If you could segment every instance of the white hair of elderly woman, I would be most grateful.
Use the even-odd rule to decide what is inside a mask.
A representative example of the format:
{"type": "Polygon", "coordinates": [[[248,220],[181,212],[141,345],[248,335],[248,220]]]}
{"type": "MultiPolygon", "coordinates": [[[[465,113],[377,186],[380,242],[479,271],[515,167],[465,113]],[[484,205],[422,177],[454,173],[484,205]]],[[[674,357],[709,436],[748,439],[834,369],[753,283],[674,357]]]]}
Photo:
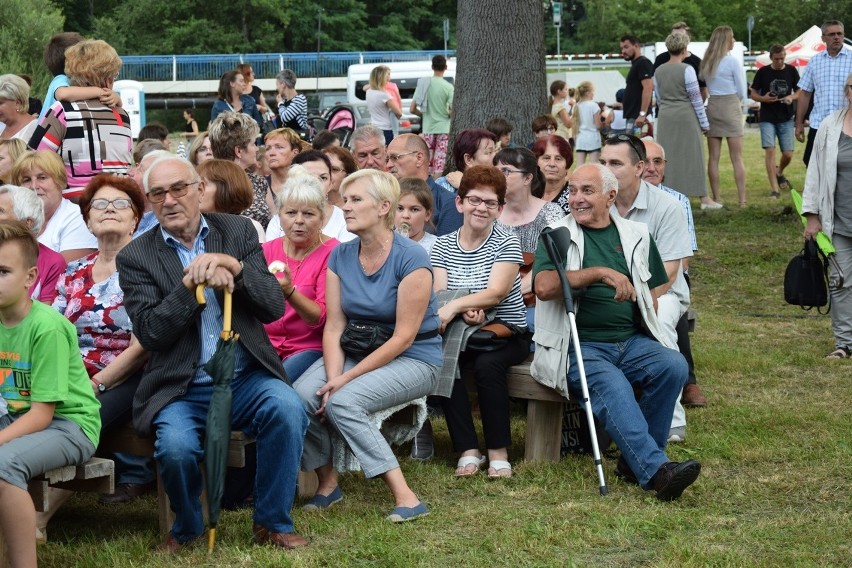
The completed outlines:
{"type": "Polygon", "coordinates": [[[29,220],[33,223],[30,228],[34,235],[38,235],[41,231],[44,223],[44,205],[41,199],[37,195],[35,191],[15,185],[8,184],[0,186],[0,195],[6,194],[10,195],[13,205],[13,212],[16,219],[25,223],[29,220]]]}

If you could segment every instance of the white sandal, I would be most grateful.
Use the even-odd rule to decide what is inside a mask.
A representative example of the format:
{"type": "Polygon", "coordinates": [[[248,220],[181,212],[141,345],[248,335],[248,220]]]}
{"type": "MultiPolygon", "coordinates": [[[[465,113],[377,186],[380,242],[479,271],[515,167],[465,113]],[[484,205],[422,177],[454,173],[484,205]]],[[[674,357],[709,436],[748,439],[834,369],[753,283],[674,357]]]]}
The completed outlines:
{"type": "Polygon", "coordinates": [[[511,478],[513,474],[511,463],[503,460],[491,460],[488,471],[488,475],[489,479],[511,478]],[[500,473],[506,471],[509,473],[500,473]]]}
{"type": "Polygon", "coordinates": [[[477,474],[485,463],[487,458],[484,456],[461,456],[457,463],[457,469],[455,475],[457,477],[469,477],[477,474]],[[465,469],[471,465],[475,465],[476,469],[471,472],[465,472],[465,469]],[[462,473],[459,473],[458,469],[462,469],[462,473]]]}

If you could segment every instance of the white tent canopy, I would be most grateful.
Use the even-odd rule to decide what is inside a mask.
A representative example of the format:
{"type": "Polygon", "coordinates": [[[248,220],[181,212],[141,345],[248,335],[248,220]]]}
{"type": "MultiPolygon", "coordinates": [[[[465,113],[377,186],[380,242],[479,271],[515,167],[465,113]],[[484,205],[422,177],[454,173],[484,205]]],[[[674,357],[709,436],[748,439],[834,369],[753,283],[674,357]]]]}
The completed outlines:
{"type": "MultiPolygon", "coordinates": [[[[790,65],[798,67],[805,67],[812,56],[820,52],[825,50],[825,45],[822,39],[822,33],[820,28],[814,25],[809,29],[785,46],[786,53],[785,62],[790,65]]],[[[770,65],[771,62],[768,51],[755,58],[757,68],[770,65]]]]}

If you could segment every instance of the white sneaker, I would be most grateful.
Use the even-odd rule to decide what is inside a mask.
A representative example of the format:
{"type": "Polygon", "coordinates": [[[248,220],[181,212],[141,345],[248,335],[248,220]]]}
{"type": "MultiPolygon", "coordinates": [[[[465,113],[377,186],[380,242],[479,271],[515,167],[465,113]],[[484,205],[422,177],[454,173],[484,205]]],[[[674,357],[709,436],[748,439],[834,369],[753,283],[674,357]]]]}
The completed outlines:
{"type": "Polygon", "coordinates": [[[671,428],[668,439],[668,443],[681,443],[685,441],[686,434],[685,427],[674,427],[676,428],[671,428]]]}

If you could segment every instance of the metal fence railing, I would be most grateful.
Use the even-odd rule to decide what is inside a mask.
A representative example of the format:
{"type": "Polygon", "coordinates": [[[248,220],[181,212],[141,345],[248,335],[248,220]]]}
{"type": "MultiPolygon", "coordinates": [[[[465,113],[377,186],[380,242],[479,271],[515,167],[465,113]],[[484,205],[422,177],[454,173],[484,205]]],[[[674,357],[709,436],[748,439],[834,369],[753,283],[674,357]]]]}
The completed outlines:
{"type": "MultiPolygon", "coordinates": [[[[241,63],[250,63],[257,78],[274,78],[282,69],[291,69],[300,77],[346,77],[349,65],[364,63],[380,63],[430,60],[434,55],[441,54],[455,57],[455,51],[380,51],[376,52],[327,52],[247,54],[165,55],[123,56],[119,79],[143,81],[179,81],[214,80],[241,63]]],[[[586,69],[613,68],[630,66],[617,54],[576,54],[559,56],[546,56],[547,69],[586,69]]],[[[756,55],[746,55],[745,60],[747,65],[753,66],[756,55]]]]}
{"type": "Polygon", "coordinates": [[[272,78],[284,69],[292,69],[299,77],[335,77],[346,76],[349,65],[361,63],[376,63],[430,60],[434,55],[443,54],[454,57],[455,51],[383,51],[379,52],[332,52],[306,53],[173,55],[123,56],[119,80],[154,81],[214,80],[241,63],[250,63],[257,78],[272,78]]]}

